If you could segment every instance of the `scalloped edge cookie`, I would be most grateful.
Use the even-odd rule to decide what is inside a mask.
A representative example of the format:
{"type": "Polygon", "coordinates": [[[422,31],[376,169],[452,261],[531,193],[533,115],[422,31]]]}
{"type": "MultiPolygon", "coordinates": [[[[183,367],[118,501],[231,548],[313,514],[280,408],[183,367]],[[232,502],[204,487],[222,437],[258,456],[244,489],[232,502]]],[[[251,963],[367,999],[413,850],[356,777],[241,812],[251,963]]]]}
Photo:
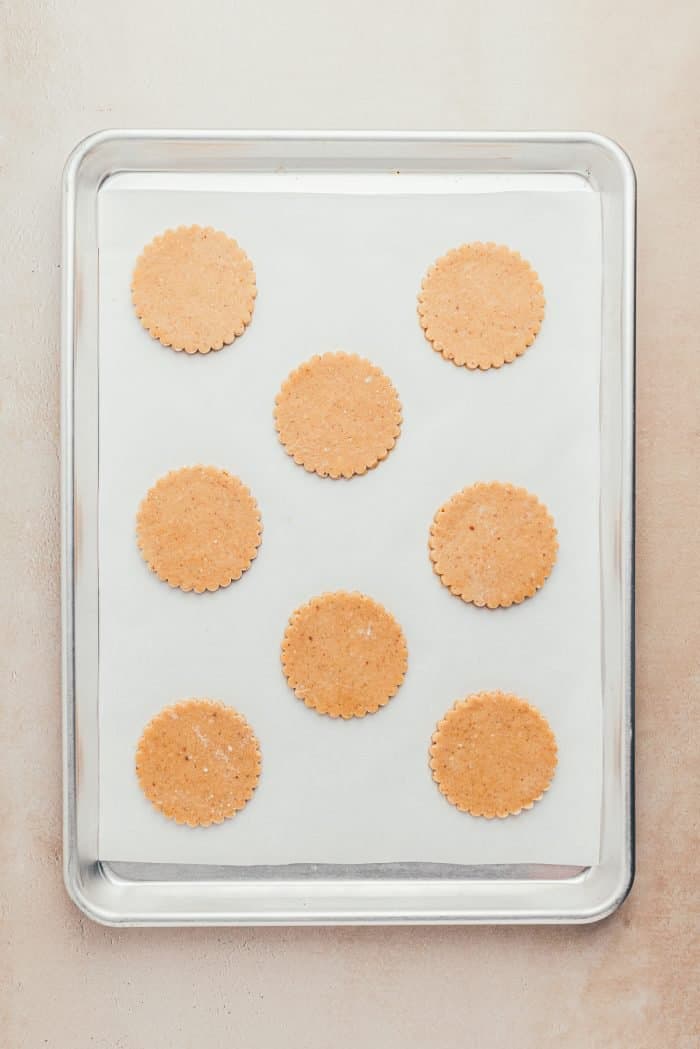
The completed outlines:
{"type": "Polygon", "coordinates": [[[239,579],[250,567],[257,556],[262,540],[262,522],[257,502],[249,489],[237,476],[217,467],[197,465],[171,471],[159,479],[149,490],[139,506],[136,525],[137,544],[144,561],[160,580],[186,592],[213,592],[239,579]],[[186,499],[192,478],[197,482],[206,479],[208,500],[200,499],[198,506],[198,549],[189,552],[187,563],[183,563],[183,551],[177,547],[178,501],[186,499]],[[223,528],[221,518],[221,503],[215,499],[216,489],[223,486],[231,491],[231,505],[243,510],[223,528]],[[222,552],[222,537],[236,533],[236,549],[222,552]],[[162,514],[164,497],[168,499],[166,516],[162,514]]]}
{"type": "Polygon", "coordinates": [[[494,691],[475,693],[455,703],[439,722],[431,739],[429,762],[433,778],[443,796],[460,811],[488,819],[503,818],[531,809],[551,786],[558,762],[558,750],[555,736],[548,722],[537,708],[511,693],[494,691]],[[528,775],[531,781],[529,790],[523,787],[528,775]]]}
{"type": "Polygon", "coordinates": [[[144,248],[135,265],[131,283],[131,297],[135,312],[142,325],[161,345],[190,354],[205,354],[230,344],[245,331],[252,318],[257,292],[254,268],[248,256],[233,238],[214,228],[194,225],[169,229],[157,236],[144,248]]]}
{"type": "Polygon", "coordinates": [[[533,494],[509,483],[493,482],[479,482],[457,492],[438,509],[431,524],[429,540],[429,555],[436,575],[452,594],[479,607],[506,608],[530,598],[542,587],[554,568],[558,551],[557,531],[552,516],[546,506],[533,494]],[[509,515],[515,527],[522,520],[525,507],[538,516],[529,536],[523,528],[519,541],[523,543],[518,556],[511,552],[506,563],[494,566],[493,559],[500,536],[491,537],[488,533],[493,530],[493,522],[483,525],[484,509],[479,504],[479,495],[486,496],[491,504],[499,496],[506,522],[509,515]],[[463,548],[455,552],[454,545],[461,534],[463,548]],[[523,576],[522,571],[526,558],[529,562],[523,576]],[[469,539],[470,533],[474,533],[474,540],[469,539]]]}
{"type": "Polygon", "coordinates": [[[275,399],[274,420],[279,439],[288,455],[308,472],[335,479],[362,475],[386,459],[396,443],[401,431],[402,410],[397,391],[388,376],[376,365],[362,357],[342,351],[334,351],[311,357],[288,375],[275,399]],[[355,379],[354,390],[363,393],[371,387],[375,397],[363,396],[358,403],[352,404],[348,395],[354,388],[348,384],[355,379]],[[352,426],[347,423],[347,414],[353,409],[352,426]]]}
{"type": "Polygon", "coordinates": [[[151,719],[144,729],[137,746],[135,764],[137,778],[144,795],[159,812],[176,823],[196,827],[207,827],[231,818],[250,801],[259,782],[262,761],[259,741],[245,717],[232,707],[210,699],[187,699],[166,707],[151,719]],[[232,755],[236,760],[235,770],[230,769],[232,755]]]}
{"type": "Polygon", "coordinates": [[[472,242],[453,249],[438,259],[428,270],[423,280],[418,298],[418,316],[427,340],[438,353],[458,366],[486,370],[512,362],[532,345],[539,331],[544,317],[545,303],[542,285],[537,274],[528,261],[507,246],[493,243],[472,242]]]}
{"type": "Polygon", "coordinates": [[[319,713],[346,720],[375,713],[395,696],[404,680],[408,663],[408,652],[404,633],[396,618],[381,604],[364,594],[340,590],[317,595],[292,613],[284,633],[281,651],[282,668],[290,688],[305,705],[319,713]],[[373,689],[370,682],[362,680],[362,669],[356,682],[338,681],[333,679],[332,655],[337,654],[352,668],[369,666],[361,650],[380,628],[387,635],[378,651],[376,637],[374,643],[373,689]],[[320,648],[308,646],[325,614],[334,605],[343,607],[332,636],[323,638],[320,648]],[[321,680],[324,671],[332,676],[329,682],[321,680]]]}

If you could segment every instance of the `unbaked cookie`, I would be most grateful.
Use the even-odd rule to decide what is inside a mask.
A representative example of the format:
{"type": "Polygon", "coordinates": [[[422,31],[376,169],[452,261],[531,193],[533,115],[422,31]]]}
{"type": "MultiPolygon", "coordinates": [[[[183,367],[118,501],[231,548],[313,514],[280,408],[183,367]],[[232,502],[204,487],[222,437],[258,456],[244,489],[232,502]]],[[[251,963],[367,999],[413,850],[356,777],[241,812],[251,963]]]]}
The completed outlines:
{"type": "Polygon", "coordinates": [[[214,591],[240,578],[255,558],[261,542],[262,525],[257,503],[248,488],[236,477],[224,470],[208,466],[192,466],[173,471],[161,478],[148,492],[139,509],[137,517],[137,542],[143,558],[160,579],[185,591],[214,591]]]}
{"type": "Polygon", "coordinates": [[[557,747],[554,735],[547,721],[535,708],[516,696],[496,691],[477,693],[456,703],[440,722],[432,738],[430,750],[430,765],[434,779],[443,795],[461,811],[491,819],[516,814],[533,806],[550,786],[557,763],[557,747]]]}
{"type": "Polygon", "coordinates": [[[512,485],[494,482],[476,484],[455,494],[436,513],[430,530],[429,553],[436,573],[451,592],[466,602],[491,608],[504,607],[520,603],[541,588],[553,569],[558,549],[557,534],[553,520],[547,509],[533,494],[512,485]]]}
{"type": "Polygon", "coordinates": [[[220,349],[242,334],[252,317],[256,293],[255,273],[251,261],[237,242],[220,231],[195,225],[167,231],[148,244],[136,263],[131,286],[132,301],[137,316],[148,332],[164,346],[191,354],[220,349]]]}
{"type": "Polygon", "coordinates": [[[166,708],[150,721],[142,735],[136,752],[136,772],[142,790],[151,803],[168,818],[191,827],[222,823],[243,808],[252,796],[260,776],[261,756],[257,738],[245,718],[231,707],[206,699],[190,699],[166,708]]]}
{"type": "Polygon", "coordinates": [[[319,713],[347,719],[376,712],[396,694],[404,678],[407,667],[407,648],[402,629],[394,618],[381,604],[360,593],[340,591],[320,595],[296,610],[290,618],[282,644],[282,662],[285,675],[296,696],[319,713]]]}
{"type": "Polygon", "coordinates": [[[435,350],[458,365],[484,370],[511,362],[532,344],[542,324],[545,303],[542,286],[536,273],[525,259],[507,247],[491,243],[474,242],[454,249],[436,261],[424,278],[418,300],[419,319],[428,340],[435,350]]]}
{"type": "Polygon", "coordinates": [[[275,423],[282,445],[298,465],[323,477],[340,478],[363,474],[386,458],[399,436],[401,424],[401,405],[393,384],[380,368],[357,355],[335,352],[313,357],[290,374],[276,398],[275,423]]]}

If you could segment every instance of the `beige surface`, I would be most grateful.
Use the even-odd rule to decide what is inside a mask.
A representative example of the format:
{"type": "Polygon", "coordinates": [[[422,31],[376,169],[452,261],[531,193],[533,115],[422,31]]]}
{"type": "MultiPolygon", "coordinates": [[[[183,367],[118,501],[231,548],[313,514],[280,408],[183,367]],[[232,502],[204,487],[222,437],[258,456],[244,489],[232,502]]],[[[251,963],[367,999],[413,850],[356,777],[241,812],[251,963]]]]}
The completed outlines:
{"type": "Polygon", "coordinates": [[[0,1044],[6,1049],[266,1049],[423,1048],[689,1049],[698,1045],[698,1010],[693,978],[699,955],[690,920],[698,911],[697,847],[690,842],[697,803],[698,591],[698,418],[700,87],[700,7],[692,0],[554,2],[356,0],[352,3],[144,0],[94,4],[84,0],[26,0],[4,7],[0,226],[5,261],[0,304],[2,373],[0,405],[3,665],[0,792],[5,814],[0,859],[3,948],[0,952],[0,1044]],[[107,930],[83,920],[64,894],[60,874],[58,536],[58,331],[60,166],[74,141],[100,126],[590,127],[618,138],[632,154],[639,175],[638,880],[620,913],[600,926],[570,929],[107,930]]]}

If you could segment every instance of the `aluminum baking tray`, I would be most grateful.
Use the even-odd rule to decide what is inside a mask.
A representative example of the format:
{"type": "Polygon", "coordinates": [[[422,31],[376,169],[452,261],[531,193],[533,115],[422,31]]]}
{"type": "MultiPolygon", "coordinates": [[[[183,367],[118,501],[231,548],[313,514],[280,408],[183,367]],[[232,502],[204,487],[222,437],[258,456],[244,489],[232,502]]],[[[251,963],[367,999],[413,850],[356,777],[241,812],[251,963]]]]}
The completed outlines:
{"type": "Polygon", "coordinates": [[[344,133],[120,130],[97,133],[78,145],[66,163],[63,194],[63,317],[62,321],[64,845],[64,881],[73,900],[90,918],[113,925],[491,923],[578,923],[598,920],[616,909],[630,890],[634,865],[633,767],[633,640],[635,180],[631,163],[616,143],[592,133],[344,133]],[[547,185],[563,178],[580,180],[599,200],[602,232],[599,407],[600,488],[598,496],[602,726],[602,787],[598,862],[589,866],[485,863],[474,865],[420,862],[267,864],[254,866],[106,861],[98,848],[100,806],[99,721],[100,641],[99,504],[100,469],[99,348],[100,330],[98,201],[111,177],[127,173],[165,178],[175,174],[223,176],[222,184],[255,190],[260,177],[299,180],[322,175],[325,193],[342,192],[351,183],[355,194],[365,181],[377,197],[377,176],[400,174],[423,178],[422,193],[442,183],[469,180],[489,193],[547,185]]]}

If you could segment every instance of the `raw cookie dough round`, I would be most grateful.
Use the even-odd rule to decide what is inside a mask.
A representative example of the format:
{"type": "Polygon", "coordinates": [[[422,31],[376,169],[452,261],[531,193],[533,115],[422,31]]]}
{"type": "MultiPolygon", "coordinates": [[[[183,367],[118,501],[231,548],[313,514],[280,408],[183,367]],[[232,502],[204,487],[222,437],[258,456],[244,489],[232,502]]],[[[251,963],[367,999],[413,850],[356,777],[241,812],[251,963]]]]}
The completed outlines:
{"type": "Polygon", "coordinates": [[[257,503],[248,488],[236,477],[224,470],[209,466],[192,466],[173,471],[161,478],[148,492],[139,509],[137,517],[137,542],[143,558],[160,579],[185,591],[214,591],[240,578],[255,558],[261,542],[262,525],[257,503]]]}
{"type": "Polygon", "coordinates": [[[145,247],[135,266],[131,285],[132,301],[137,316],[148,332],[164,346],[191,354],[220,349],[242,334],[252,317],[256,292],[255,274],[251,261],[237,242],[220,231],[195,225],[165,231],[145,247]]]}
{"type": "Polygon", "coordinates": [[[490,243],[473,242],[452,250],[435,262],[424,277],[418,299],[419,319],[426,336],[434,349],[457,365],[484,370],[511,362],[532,344],[542,324],[545,303],[542,286],[536,273],[525,259],[507,247],[490,243]]]}
{"type": "Polygon", "coordinates": [[[511,484],[493,483],[476,483],[455,494],[437,512],[432,523],[429,541],[429,553],[436,573],[451,592],[466,602],[491,608],[504,607],[520,603],[540,589],[553,569],[558,549],[557,534],[553,520],[546,507],[532,494],[511,484]]]}
{"type": "Polygon", "coordinates": [[[381,604],[362,594],[340,591],[319,595],[292,613],[282,642],[282,662],[285,675],[296,696],[319,713],[346,719],[373,714],[396,694],[404,678],[407,667],[407,648],[401,626],[381,604]]]}
{"type": "Polygon", "coordinates": [[[261,756],[257,738],[245,718],[232,708],[208,699],[189,699],[166,708],[148,723],[139,741],[136,757],[136,773],[144,794],[160,812],[177,823],[204,827],[222,822],[242,809],[252,796],[260,776],[261,756]]]}
{"type": "Polygon", "coordinates": [[[401,406],[395,387],[381,369],[359,356],[336,351],[312,357],[289,375],[276,398],[275,423],[282,445],[298,465],[323,477],[340,478],[363,474],[386,458],[399,436],[401,423],[401,406]]]}
{"type": "Polygon", "coordinates": [[[434,779],[443,795],[461,811],[491,819],[520,813],[524,809],[530,809],[549,787],[557,765],[557,747],[554,735],[547,721],[535,708],[516,696],[496,691],[477,693],[457,702],[439,723],[433,736],[430,749],[430,765],[434,779]]]}

